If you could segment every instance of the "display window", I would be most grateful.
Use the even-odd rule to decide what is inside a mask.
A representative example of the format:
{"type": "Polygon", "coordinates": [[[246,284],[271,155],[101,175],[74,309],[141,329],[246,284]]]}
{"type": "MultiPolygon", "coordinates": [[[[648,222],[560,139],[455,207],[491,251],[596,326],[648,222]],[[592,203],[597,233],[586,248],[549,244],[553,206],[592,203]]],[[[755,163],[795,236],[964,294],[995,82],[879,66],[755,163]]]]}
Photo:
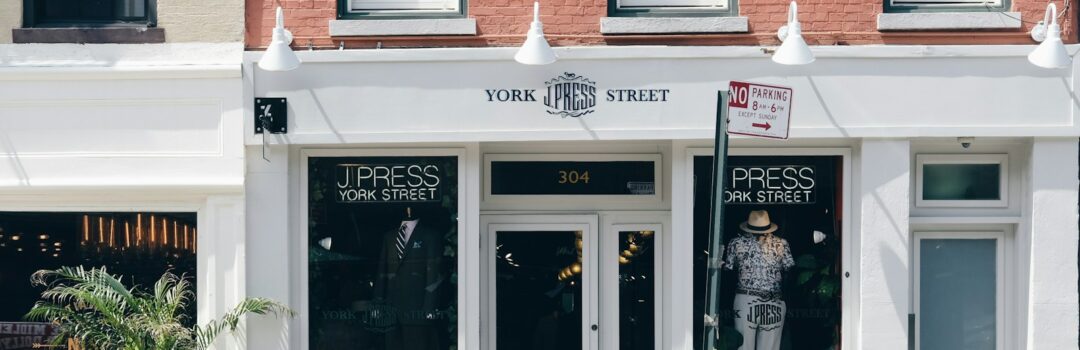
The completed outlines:
{"type": "MultiPolygon", "coordinates": [[[[30,349],[47,341],[56,331],[54,326],[47,323],[24,322],[24,316],[40,298],[45,288],[31,285],[30,278],[35,271],[69,266],[82,266],[86,268],[104,268],[111,274],[121,276],[121,280],[130,288],[150,290],[155,282],[167,271],[186,278],[191,284],[192,291],[197,290],[196,266],[197,244],[197,218],[196,213],[150,212],[0,212],[0,288],[3,301],[0,305],[0,350],[30,349]]],[[[196,302],[190,302],[185,321],[190,325],[196,320],[196,302]]]]}
{"type": "Polygon", "coordinates": [[[310,349],[374,349],[383,350],[456,349],[458,337],[458,305],[459,165],[457,156],[337,156],[306,158],[307,230],[306,236],[308,341],[310,349]]]}
{"type": "MultiPolygon", "coordinates": [[[[717,349],[838,349],[841,343],[842,231],[841,211],[843,162],[842,156],[729,156],[725,168],[724,187],[725,215],[723,252],[709,252],[710,201],[713,177],[713,156],[693,156],[694,298],[694,315],[705,315],[707,266],[710,260],[720,258],[723,269],[720,286],[720,339],[717,349]]],[[[705,318],[694,316],[694,339],[702,339],[705,318]]],[[[695,348],[701,349],[701,342],[695,342],[695,348]]]]}

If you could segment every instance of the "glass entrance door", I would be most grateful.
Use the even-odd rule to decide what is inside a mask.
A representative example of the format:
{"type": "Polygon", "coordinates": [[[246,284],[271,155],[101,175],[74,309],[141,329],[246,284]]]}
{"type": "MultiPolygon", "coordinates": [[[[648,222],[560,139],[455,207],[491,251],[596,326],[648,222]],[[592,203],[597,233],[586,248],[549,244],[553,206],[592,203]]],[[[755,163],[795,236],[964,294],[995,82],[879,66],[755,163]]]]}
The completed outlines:
{"type": "Polygon", "coordinates": [[[598,219],[596,215],[484,215],[482,219],[482,237],[484,256],[482,267],[486,285],[485,306],[486,325],[485,348],[489,350],[539,350],[544,349],[591,350],[598,349],[597,274],[596,252],[598,219]]]}

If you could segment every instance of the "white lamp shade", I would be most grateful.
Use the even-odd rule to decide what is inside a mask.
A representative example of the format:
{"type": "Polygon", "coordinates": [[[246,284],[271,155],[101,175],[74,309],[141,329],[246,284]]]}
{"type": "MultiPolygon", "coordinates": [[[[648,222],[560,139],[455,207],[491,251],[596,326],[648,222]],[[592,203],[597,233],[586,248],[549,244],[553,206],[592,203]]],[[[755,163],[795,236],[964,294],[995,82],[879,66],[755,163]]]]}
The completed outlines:
{"type": "Polygon", "coordinates": [[[557,57],[544,36],[541,22],[539,20],[539,6],[537,1],[534,5],[534,20],[531,24],[524,43],[514,57],[517,62],[529,65],[543,65],[550,64],[556,61],[557,57]]]}
{"type": "Polygon", "coordinates": [[[805,65],[813,62],[816,59],[802,36],[800,24],[797,17],[797,3],[793,0],[789,6],[787,25],[781,28],[778,35],[783,42],[773,55],[772,60],[777,63],[787,65],[805,65]]]}
{"type": "Polygon", "coordinates": [[[289,45],[292,41],[292,35],[288,31],[284,29],[282,8],[278,7],[276,13],[276,18],[277,24],[273,32],[271,43],[258,63],[258,65],[261,69],[269,71],[288,71],[299,67],[301,61],[292,50],[289,45]]]}
{"type": "Polygon", "coordinates": [[[772,60],[777,63],[787,65],[803,65],[811,63],[815,61],[815,57],[806,43],[800,34],[792,35],[794,33],[789,33],[786,39],[776,51],[772,57],[772,60]]]}
{"type": "Polygon", "coordinates": [[[1035,65],[1044,68],[1065,68],[1071,65],[1071,60],[1060,37],[1060,27],[1056,23],[1048,25],[1045,40],[1036,47],[1028,56],[1028,60],[1035,65]]]}

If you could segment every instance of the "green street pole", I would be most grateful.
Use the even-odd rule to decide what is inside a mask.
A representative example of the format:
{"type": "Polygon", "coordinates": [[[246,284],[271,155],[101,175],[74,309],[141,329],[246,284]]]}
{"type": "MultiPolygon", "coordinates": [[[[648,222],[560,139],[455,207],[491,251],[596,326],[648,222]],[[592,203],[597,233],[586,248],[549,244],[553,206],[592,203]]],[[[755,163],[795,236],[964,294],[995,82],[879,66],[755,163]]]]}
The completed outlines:
{"type": "Polygon", "coordinates": [[[713,323],[705,325],[703,336],[703,350],[711,350],[716,349],[716,344],[719,340],[722,321],[720,317],[721,268],[722,264],[724,236],[724,211],[723,188],[728,145],[726,132],[727,126],[727,107],[728,91],[718,91],[717,102],[715,138],[713,165],[713,180],[711,184],[712,193],[710,201],[711,209],[708,254],[705,315],[709,316],[713,323]]]}

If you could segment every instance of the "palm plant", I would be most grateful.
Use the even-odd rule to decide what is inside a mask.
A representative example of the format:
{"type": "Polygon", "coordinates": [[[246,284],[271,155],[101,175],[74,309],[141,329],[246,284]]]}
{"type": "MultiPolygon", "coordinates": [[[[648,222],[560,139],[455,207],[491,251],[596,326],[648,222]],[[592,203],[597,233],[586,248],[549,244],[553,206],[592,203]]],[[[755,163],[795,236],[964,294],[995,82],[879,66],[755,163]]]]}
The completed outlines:
{"type": "Polygon", "coordinates": [[[294,312],[276,301],[262,298],[247,298],[220,319],[211,321],[202,326],[184,326],[189,320],[184,311],[195,298],[190,283],[183,277],[167,272],[155,283],[151,292],[126,287],[121,281],[121,277],[109,274],[105,268],[84,269],[80,266],[38,271],[31,276],[31,284],[47,287],[41,298],[25,317],[30,320],[51,322],[59,325],[59,333],[51,341],[53,345],[61,345],[68,339],[74,339],[83,349],[169,350],[207,349],[223,331],[235,331],[241,318],[248,313],[294,316],[294,312]]]}

